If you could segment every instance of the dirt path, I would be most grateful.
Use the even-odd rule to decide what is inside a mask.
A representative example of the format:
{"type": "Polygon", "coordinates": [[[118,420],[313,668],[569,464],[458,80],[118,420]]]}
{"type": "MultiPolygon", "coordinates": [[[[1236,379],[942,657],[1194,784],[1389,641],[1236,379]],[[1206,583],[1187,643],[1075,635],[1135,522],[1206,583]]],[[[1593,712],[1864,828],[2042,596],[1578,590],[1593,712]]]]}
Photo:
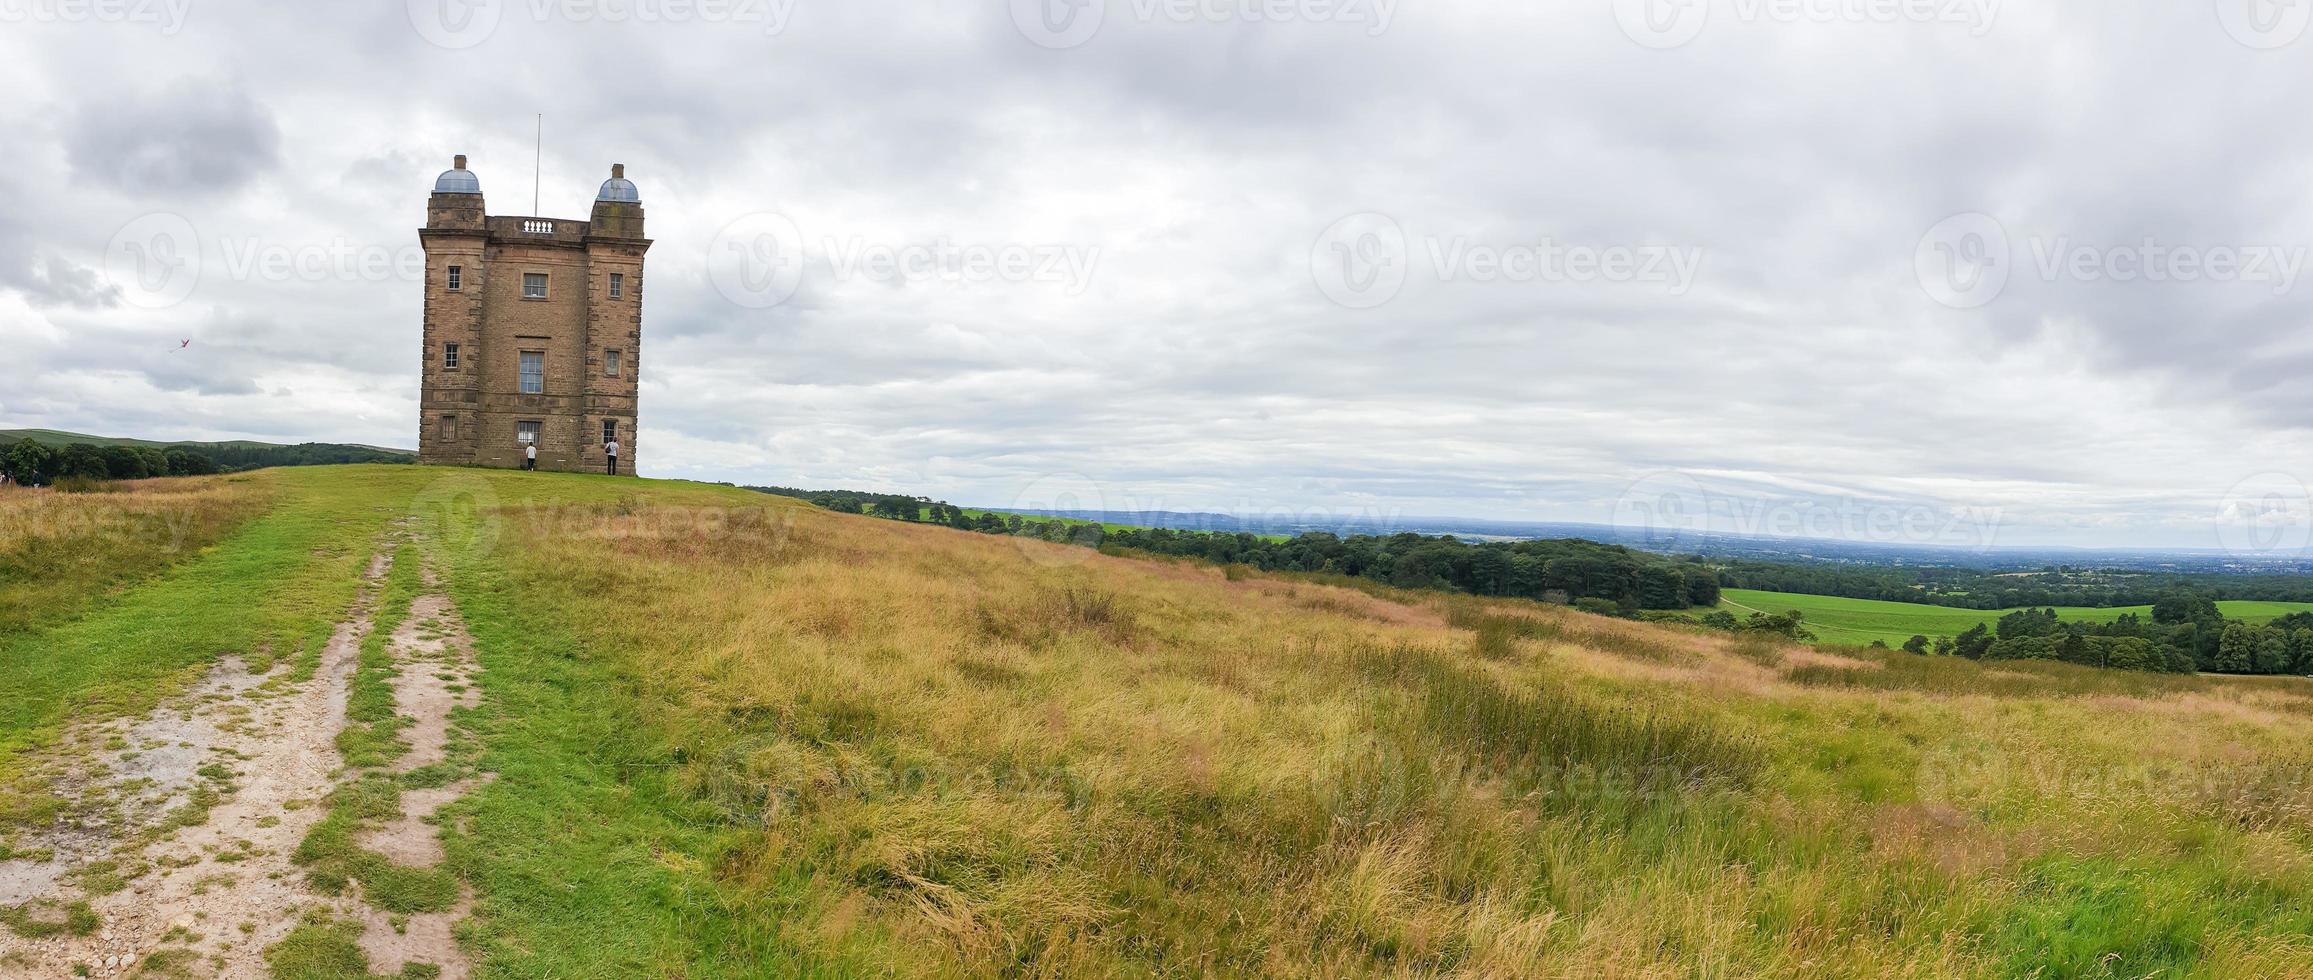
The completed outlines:
{"type": "MultiPolygon", "coordinates": [[[[473,687],[473,642],[454,606],[439,590],[439,582],[428,573],[428,592],[415,598],[408,616],[388,640],[398,671],[391,681],[399,713],[413,721],[401,734],[410,748],[394,767],[405,778],[422,771],[458,773],[442,785],[421,785],[400,792],[401,816],[366,829],[359,842],[398,866],[436,867],[445,857],[434,822],[441,807],[466,795],[480,780],[471,771],[471,745],[453,742],[455,710],[477,707],[480,695],[473,687]]],[[[378,909],[364,909],[359,916],[364,926],[361,942],[374,970],[392,975],[409,963],[430,963],[440,967],[442,980],[464,980],[472,970],[451,934],[454,926],[470,910],[471,896],[462,890],[458,903],[447,911],[394,916],[378,909]]]]}
{"type": "MultiPolygon", "coordinates": [[[[111,976],[258,978],[269,976],[264,953],[313,913],[360,921],[373,970],[394,974],[406,963],[432,963],[446,979],[470,973],[450,931],[470,903],[429,915],[390,916],[364,905],[356,888],[334,897],[313,892],[293,856],[326,809],[330,791],[346,777],[337,742],[364,640],[372,631],[392,559],[381,553],[367,567],[353,612],[336,629],[308,678],[285,665],[255,676],[237,658],[223,661],[190,690],[149,715],[70,732],[45,764],[62,809],[54,824],[12,834],[0,865],[0,978],[111,976]]],[[[430,766],[431,786],[403,792],[401,818],[363,829],[362,843],[395,864],[426,867],[441,861],[440,847],[430,817],[473,785],[470,745],[462,747],[451,720],[455,709],[474,706],[472,644],[449,601],[428,575],[427,589],[388,642],[400,673],[391,679],[409,750],[392,769],[400,776],[430,766]]]]}

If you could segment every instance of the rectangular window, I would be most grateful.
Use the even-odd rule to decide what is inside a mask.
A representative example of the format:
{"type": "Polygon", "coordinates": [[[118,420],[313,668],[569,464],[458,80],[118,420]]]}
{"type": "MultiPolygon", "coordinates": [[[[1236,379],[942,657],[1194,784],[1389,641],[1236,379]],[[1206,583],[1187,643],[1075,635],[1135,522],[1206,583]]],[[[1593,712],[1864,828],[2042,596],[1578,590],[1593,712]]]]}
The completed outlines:
{"type": "Polygon", "coordinates": [[[543,351],[526,350],[519,352],[519,391],[525,394],[543,394],[543,351]]]}
{"type": "Polygon", "coordinates": [[[618,426],[616,419],[606,419],[601,420],[602,438],[601,443],[608,444],[616,439],[618,426]]]}
{"type": "Polygon", "coordinates": [[[523,298],[534,298],[543,299],[547,297],[547,273],[525,273],[523,277],[523,298]]]}
{"type": "Polygon", "coordinates": [[[458,437],[457,417],[453,415],[445,415],[440,418],[439,430],[443,441],[455,441],[458,437]]]}
{"type": "Polygon", "coordinates": [[[538,442],[541,422],[536,421],[517,421],[517,440],[519,445],[531,445],[538,442]]]}
{"type": "Polygon", "coordinates": [[[462,267],[457,265],[447,265],[446,284],[448,290],[455,291],[462,289],[462,267]]]}
{"type": "Polygon", "coordinates": [[[613,273],[609,275],[609,295],[612,299],[621,297],[623,292],[623,274],[613,273]]]}
{"type": "Polygon", "coordinates": [[[621,351],[617,349],[605,349],[604,354],[604,375],[610,377],[616,377],[622,374],[622,358],[621,351]]]}
{"type": "Polygon", "coordinates": [[[443,350],[443,367],[447,370],[457,370],[460,365],[460,345],[455,343],[445,343],[443,350]]]}

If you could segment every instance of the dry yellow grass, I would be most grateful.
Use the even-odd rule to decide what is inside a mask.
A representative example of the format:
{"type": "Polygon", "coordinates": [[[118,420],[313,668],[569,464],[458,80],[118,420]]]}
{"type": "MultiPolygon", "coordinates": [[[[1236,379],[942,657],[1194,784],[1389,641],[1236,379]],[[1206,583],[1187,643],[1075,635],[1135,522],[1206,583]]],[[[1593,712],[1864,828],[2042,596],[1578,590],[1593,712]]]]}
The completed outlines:
{"type": "MultiPolygon", "coordinates": [[[[674,762],[672,786],[735,836],[694,873],[748,938],[693,971],[774,955],[838,974],[846,963],[948,975],[1827,976],[2188,975],[2310,972],[2301,746],[2313,731],[2313,702],[2294,685],[2144,682],[2054,671],[2003,681],[1969,664],[1920,665],[1733,647],[1727,640],[1525,604],[1342,587],[814,511],[779,500],[707,496],[714,520],[652,501],[512,511],[503,565],[520,623],[550,624],[635,686],[642,719],[674,762]],[[1872,686],[1790,678],[1824,667],[1874,676],[1872,686]]],[[[524,925],[506,919],[492,935],[511,949],[524,925]]]]}
{"type": "Polygon", "coordinates": [[[147,578],[215,541],[265,508],[270,495],[264,484],[244,476],[128,481],[112,485],[110,492],[68,493],[15,486],[0,487],[0,636],[77,613],[114,587],[147,578]]]}

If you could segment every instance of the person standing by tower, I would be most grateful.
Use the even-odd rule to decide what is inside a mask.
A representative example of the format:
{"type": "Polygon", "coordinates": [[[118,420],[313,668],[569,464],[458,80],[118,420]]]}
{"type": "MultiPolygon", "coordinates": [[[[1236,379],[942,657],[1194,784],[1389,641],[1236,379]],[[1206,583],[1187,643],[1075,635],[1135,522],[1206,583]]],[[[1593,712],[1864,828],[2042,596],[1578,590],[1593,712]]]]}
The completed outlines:
{"type": "Polygon", "coordinates": [[[525,443],[525,457],[523,470],[536,470],[536,446],[535,442],[525,443]]]}
{"type": "Polygon", "coordinates": [[[604,447],[606,458],[606,471],[608,475],[617,475],[618,469],[618,458],[620,451],[620,444],[616,437],[612,436],[605,442],[604,447]]]}

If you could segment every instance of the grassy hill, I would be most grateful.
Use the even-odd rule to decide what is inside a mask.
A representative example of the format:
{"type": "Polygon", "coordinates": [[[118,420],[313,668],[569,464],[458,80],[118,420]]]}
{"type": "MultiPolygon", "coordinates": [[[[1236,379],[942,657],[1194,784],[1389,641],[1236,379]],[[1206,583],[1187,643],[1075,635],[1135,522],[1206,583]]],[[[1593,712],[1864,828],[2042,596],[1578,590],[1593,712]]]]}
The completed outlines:
{"type": "MultiPolygon", "coordinates": [[[[1950,658],[1851,657],[1590,616],[1546,606],[1224,571],[831,512],[731,487],[548,473],[382,466],[283,468],[126,493],[0,495],[0,585],[90,560],[113,567],[93,588],[20,598],[27,626],[0,633],[0,880],[11,831],[47,821],[44,754],[79,745],[65,733],[104,718],[146,711],[227,653],[297,684],[382,549],[402,556],[388,589],[419,587],[416,565],[460,608],[475,641],[479,708],[458,709],[454,741],[492,778],[446,808],[438,833],[455,888],[471,890],[461,936],[482,976],[2281,976],[2313,972],[2313,690],[2295,680],[2107,673],[2052,662],[1987,665],[1950,658]],[[206,515],[182,538],[154,543],[179,513],[206,515]]],[[[318,911],[270,956],[277,976],[363,976],[359,931],[318,911]]],[[[350,777],[326,802],[338,852],[428,771],[350,777]]],[[[356,859],[354,883],[315,869],[312,908],[413,901],[356,859]]],[[[354,706],[362,739],[397,739],[391,695],[365,645],[354,706]]],[[[196,853],[144,881],[239,868],[196,853]]],[[[231,923],[203,924],[199,943],[232,942],[231,923]]]]}
{"type": "MultiPolygon", "coordinates": [[[[1791,593],[1725,589],[1718,607],[1744,617],[1752,612],[1799,611],[1805,615],[1806,627],[1827,643],[1867,645],[1876,639],[1897,647],[1914,635],[1934,637],[1959,634],[1979,623],[1991,624],[2010,610],[1984,611],[1920,604],[1791,593]]],[[[2260,624],[2293,612],[2313,610],[2313,603],[2235,600],[2217,603],[2224,616],[2260,624]]],[[[2150,605],[2125,607],[2054,607],[2062,620],[2084,622],[2110,622],[2129,612],[2150,620],[2150,605]]]]}
{"type": "MultiPolygon", "coordinates": [[[[110,437],[39,428],[0,429],[0,443],[11,443],[27,439],[53,446],[60,446],[78,443],[100,446],[120,445],[166,449],[172,447],[194,448],[217,447],[246,450],[287,449],[293,445],[246,440],[200,441],[158,441],[119,437],[110,437]]],[[[329,448],[341,447],[412,457],[416,455],[412,450],[354,444],[307,443],[302,445],[329,448]]]]}

